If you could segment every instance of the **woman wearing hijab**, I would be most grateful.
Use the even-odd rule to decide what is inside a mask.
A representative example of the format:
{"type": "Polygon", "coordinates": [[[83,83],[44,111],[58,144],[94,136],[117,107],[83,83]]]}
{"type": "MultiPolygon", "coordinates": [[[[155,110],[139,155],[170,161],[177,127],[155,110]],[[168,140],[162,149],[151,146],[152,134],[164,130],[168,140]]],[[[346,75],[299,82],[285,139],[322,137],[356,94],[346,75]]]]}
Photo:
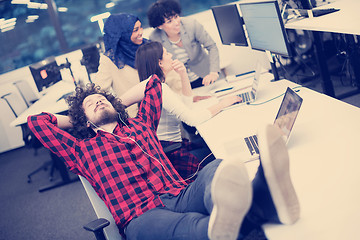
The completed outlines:
{"type": "MultiPolygon", "coordinates": [[[[118,14],[112,14],[107,20],[104,26],[104,34],[103,38],[105,47],[105,53],[100,55],[99,68],[94,81],[94,83],[100,86],[104,90],[111,91],[118,96],[120,96],[139,82],[139,77],[134,65],[135,59],[135,53],[139,46],[149,41],[149,40],[142,38],[143,29],[139,18],[131,14],[122,13],[118,14]]],[[[137,114],[137,105],[132,105],[127,110],[130,116],[133,117],[137,114]]]]}

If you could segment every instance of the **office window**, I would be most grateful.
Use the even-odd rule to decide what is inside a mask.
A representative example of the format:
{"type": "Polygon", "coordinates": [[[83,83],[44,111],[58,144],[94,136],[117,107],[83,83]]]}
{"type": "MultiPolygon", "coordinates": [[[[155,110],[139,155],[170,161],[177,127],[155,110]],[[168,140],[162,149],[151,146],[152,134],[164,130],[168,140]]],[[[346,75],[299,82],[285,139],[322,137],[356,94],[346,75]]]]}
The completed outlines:
{"type": "MultiPolygon", "coordinates": [[[[91,17],[107,12],[114,13],[127,12],[137,15],[141,20],[144,27],[148,27],[146,12],[149,7],[155,0],[132,0],[128,1],[122,0],[30,0],[5,0],[0,2],[0,74],[38,62],[50,56],[57,56],[83,47],[98,42],[102,35],[98,23],[90,21],[91,17]],[[64,50],[59,40],[58,35],[51,20],[46,2],[52,1],[56,4],[57,14],[66,47],[64,50]]],[[[183,16],[192,14],[206,10],[209,10],[211,6],[225,4],[233,1],[229,0],[180,0],[183,16]]]]}
{"type": "Polygon", "coordinates": [[[57,40],[55,30],[52,25],[48,14],[46,10],[37,10],[29,8],[25,5],[15,5],[11,4],[11,1],[2,1],[0,4],[0,23],[2,23],[0,27],[1,31],[0,36],[0,73],[6,72],[25,66],[43,59],[48,56],[53,55],[60,55],[60,51],[59,44],[57,40]]]}

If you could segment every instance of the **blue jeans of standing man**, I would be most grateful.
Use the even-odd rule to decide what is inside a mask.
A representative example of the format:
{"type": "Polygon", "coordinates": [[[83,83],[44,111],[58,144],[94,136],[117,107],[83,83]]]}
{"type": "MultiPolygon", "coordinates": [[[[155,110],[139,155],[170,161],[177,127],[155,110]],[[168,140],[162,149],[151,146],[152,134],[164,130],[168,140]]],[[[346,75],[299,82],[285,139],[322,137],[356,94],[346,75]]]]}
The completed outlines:
{"type": "MultiPolygon", "coordinates": [[[[128,240],[162,240],[205,240],[209,238],[207,234],[209,219],[213,206],[211,198],[211,184],[215,171],[222,160],[216,159],[204,167],[199,173],[197,179],[186,187],[178,196],[174,196],[167,194],[162,195],[161,199],[166,207],[159,207],[148,211],[137,218],[133,219],[128,225],[125,233],[128,240]]],[[[245,228],[253,229],[255,227],[245,219],[242,225],[241,231],[243,234],[245,228]]],[[[239,232],[239,239],[242,239],[242,235],[239,232]]]]}

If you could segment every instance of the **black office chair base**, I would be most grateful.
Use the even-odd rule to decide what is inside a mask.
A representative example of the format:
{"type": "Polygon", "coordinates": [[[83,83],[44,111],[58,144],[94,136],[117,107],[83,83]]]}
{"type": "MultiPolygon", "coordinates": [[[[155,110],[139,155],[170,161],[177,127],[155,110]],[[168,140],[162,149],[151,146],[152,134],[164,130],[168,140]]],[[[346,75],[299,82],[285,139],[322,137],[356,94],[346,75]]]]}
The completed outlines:
{"type": "Polygon", "coordinates": [[[47,186],[39,189],[39,192],[42,192],[50,190],[56,188],[72,183],[79,181],[79,177],[76,176],[75,178],[71,179],[70,178],[67,180],[66,181],[62,180],[53,184],[47,186]]]}
{"type": "Polygon", "coordinates": [[[35,174],[43,170],[46,171],[49,166],[51,166],[50,176],[49,177],[49,181],[52,181],[53,179],[54,168],[53,161],[47,161],[38,168],[32,172],[27,176],[28,178],[27,182],[29,183],[33,182],[32,181],[31,177],[35,174]]]}

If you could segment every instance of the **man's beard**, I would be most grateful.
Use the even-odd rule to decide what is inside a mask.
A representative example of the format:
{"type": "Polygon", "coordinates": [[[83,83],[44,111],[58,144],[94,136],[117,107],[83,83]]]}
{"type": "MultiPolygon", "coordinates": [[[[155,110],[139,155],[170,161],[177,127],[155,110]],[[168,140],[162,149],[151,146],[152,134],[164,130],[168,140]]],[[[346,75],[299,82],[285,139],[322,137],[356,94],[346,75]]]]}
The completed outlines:
{"type": "Polygon", "coordinates": [[[110,110],[106,109],[104,109],[100,117],[95,123],[95,124],[100,126],[103,125],[110,123],[117,122],[118,118],[118,113],[116,112],[111,112],[110,110]]]}

